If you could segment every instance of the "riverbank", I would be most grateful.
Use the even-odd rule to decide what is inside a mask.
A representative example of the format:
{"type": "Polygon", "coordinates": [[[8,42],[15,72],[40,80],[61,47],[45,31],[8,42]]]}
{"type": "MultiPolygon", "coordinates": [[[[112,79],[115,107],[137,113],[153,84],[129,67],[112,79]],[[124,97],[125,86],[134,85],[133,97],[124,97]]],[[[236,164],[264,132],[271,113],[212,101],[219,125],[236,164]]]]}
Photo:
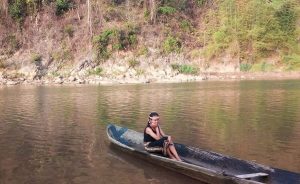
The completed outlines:
{"type": "Polygon", "coordinates": [[[216,81],[239,80],[279,80],[300,79],[300,72],[233,72],[225,73],[212,72],[208,73],[202,73],[198,75],[187,75],[181,74],[165,75],[156,73],[148,76],[134,76],[132,77],[128,74],[121,77],[90,76],[86,77],[78,77],[73,76],[67,77],[59,76],[51,78],[47,77],[39,79],[30,79],[22,77],[6,78],[0,75],[0,86],[30,85],[103,85],[126,84],[131,84],[154,83],[171,83],[192,82],[208,80],[211,81],[216,81]]]}
{"type": "Polygon", "coordinates": [[[258,6],[263,7],[260,13],[261,17],[274,21],[271,25],[275,28],[262,38],[260,30],[268,30],[270,26],[264,23],[254,22],[247,22],[253,9],[254,2],[241,7],[238,2],[229,4],[234,7],[228,9],[228,5],[220,2],[214,3],[201,1],[200,5],[194,1],[165,1],[157,4],[144,1],[144,3],[121,1],[114,3],[107,1],[99,1],[92,9],[89,3],[79,2],[73,2],[61,11],[58,2],[25,2],[21,5],[12,0],[0,4],[0,14],[3,18],[0,22],[0,85],[12,85],[27,84],[31,85],[74,84],[94,84],[98,85],[109,84],[198,81],[207,80],[244,80],[267,79],[300,79],[298,72],[280,72],[284,71],[300,71],[300,59],[299,52],[295,46],[299,45],[299,34],[294,31],[298,28],[299,16],[294,16],[288,21],[290,29],[286,29],[279,23],[287,18],[281,12],[288,11],[293,16],[300,3],[290,6],[289,2],[281,3],[263,3],[258,6]],[[240,25],[238,20],[230,20],[235,13],[241,15],[246,12],[240,21],[244,23],[240,25]],[[222,21],[227,20],[240,28],[238,32],[232,25],[222,21]],[[223,9],[234,10],[234,12],[223,13],[223,9]],[[15,6],[17,14],[9,10],[15,6]],[[223,30],[236,30],[234,32],[223,30]],[[263,71],[274,71],[269,73],[263,71]],[[223,25],[222,30],[219,25],[223,25]],[[36,9],[32,7],[40,7],[36,9]]]}

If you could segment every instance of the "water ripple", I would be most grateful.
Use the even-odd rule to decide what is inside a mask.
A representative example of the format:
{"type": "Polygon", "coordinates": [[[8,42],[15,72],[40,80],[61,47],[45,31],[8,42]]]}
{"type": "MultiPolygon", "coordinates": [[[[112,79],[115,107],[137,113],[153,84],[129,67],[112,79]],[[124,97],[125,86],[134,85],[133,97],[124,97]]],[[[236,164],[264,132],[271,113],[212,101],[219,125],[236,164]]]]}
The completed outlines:
{"type": "MultiPolygon", "coordinates": [[[[0,178],[0,183],[11,181],[15,183],[106,183],[110,181],[116,183],[126,183],[121,178],[128,178],[127,170],[138,175],[128,182],[147,183],[155,180],[156,183],[176,183],[175,179],[163,180],[159,173],[153,173],[154,180],[150,180],[143,172],[143,166],[126,164],[106,155],[110,150],[106,136],[105,129],[106,124],[113,122],[139,131],[143,131],[149,112],[156,111],[161,114],[161,125],[167,134],[171,135],[178,142],[204,148],[240,158],[290,170],[300,172],[299,164],[300,160],[300,114],[300,81],[291,81],[244,81],[240,82],[210,82],[179,84],[163,84],[81,87],[30,87],[4,88],[0,90],[0,169],[4,177],[0,178]],[[109,168],[115,168],[114,174],[109,168]],[[116,175],[121,176],[112,181],[116,175]],[[287,158],[282,161],[282,157],[287,158]]],[[[164,179],[171,173],[165,173],[164,179]]]]}

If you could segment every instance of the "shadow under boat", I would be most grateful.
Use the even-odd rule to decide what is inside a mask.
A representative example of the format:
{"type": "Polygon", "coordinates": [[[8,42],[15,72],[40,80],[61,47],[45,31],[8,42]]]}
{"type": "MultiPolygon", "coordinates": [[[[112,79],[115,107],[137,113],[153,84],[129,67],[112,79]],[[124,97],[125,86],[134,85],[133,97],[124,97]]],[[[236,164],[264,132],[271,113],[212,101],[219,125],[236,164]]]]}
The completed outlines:
{"type": "Polygon", "coordinates": [[[157,181],[157,183],[172,184],[180,184],[184,183],[195,184],[206,184],[204,183],[187,176],[186,176],[163,167],[158,166],[143,159],[136,159],[135,155],[133,154],[124,154],[124,151],[119,149],[119,147],[113,144],[109,145],[108,153],[107,153],[109,157],[111,157],[118,162],[123,163],[127,165],[131,165],[142,170],[143,170],[144,175],[146,180],[156,183],[155,181],[157,181]]]}

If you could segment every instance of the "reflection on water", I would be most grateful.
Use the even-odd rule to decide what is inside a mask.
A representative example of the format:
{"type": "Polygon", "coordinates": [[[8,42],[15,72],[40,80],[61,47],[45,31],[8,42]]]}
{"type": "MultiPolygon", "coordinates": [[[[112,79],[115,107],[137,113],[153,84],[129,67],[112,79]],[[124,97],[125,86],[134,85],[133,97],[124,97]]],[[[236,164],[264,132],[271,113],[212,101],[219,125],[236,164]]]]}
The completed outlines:
{"type": "Polygon", "coordinates": [[[138,131],[143,131],[149,111],[158,111],[161,115],[162,127],[179,142],[219,152],[241,158],[293,171],[300,173],[300,81],[242,81],[240,82],[210,82],[175,84],[123,85],[119,86],[71,87],[17,87],[0,89],[0,183],[147,183],[192,183],[196,181],[157,166],[138,161],[123,153],[111,148],[105,133],[106,125],[111,122],[134,129],[138,131]]]}

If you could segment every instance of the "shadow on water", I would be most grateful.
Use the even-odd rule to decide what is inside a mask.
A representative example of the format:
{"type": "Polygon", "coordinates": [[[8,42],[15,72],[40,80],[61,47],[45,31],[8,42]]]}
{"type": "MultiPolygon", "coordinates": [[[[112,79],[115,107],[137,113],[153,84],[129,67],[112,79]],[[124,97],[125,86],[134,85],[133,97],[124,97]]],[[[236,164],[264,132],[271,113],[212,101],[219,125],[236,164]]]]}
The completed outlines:
{"type": "Polygon", "coordinates": [[[134,157],[134,156],[124,152],[113,145],[109,144],[108,155],[108,156],[113,158],[116,162],[120,162],[125,164],[127,165],[131,165],[137,168],[142,170],[146,179],[151,183],[176,184],[188,183],[191,184],[204,184],[204,183],[184,175],[180,174],[163,167],[139,159],[134,157]]]}

